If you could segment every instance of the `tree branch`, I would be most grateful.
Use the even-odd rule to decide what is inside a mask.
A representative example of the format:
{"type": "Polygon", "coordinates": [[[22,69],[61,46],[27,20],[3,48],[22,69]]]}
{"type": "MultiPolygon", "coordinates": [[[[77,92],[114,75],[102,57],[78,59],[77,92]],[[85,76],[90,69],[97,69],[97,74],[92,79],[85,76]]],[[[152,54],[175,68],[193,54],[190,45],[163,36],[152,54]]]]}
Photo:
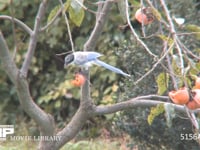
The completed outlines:
{"type": "Polygon", "coordinates": [[[163,59],[167,56],[169,52],[172,48],[174,45],[174,43],[172,44],[171,45],[166,51],[161,58],[160,57],[150,70],[146,72],[143,76],[133,83],[136,85],[146,77],[152,72],[153,72],[153,71],[158,65],[159,64],[161,63],[163,59]]]}
{"type": "MultiPolygon", "coordinates": [[[[61,140],[56,142],[55,147],[56,149],[60,148],[64,144],[73,138],[77,134],[80,129],[84,124],[88,118],[92,116],[94,113],[94,109],[90,96],[89,77],[89,71],[87,70],[83,70],[83,74],[85,75],[88,80],[86,82],[81,88],[81,102],[80,106],[78,110],[66,127],[56,134],[59,136],[61,136],[61,140]]],[[[106,20],[111,6],[111,2],[110,1],[106,1],[101,12],[99,18],[96,20],[96,24],[87,42],[85,43],[84,47],[84,51],[92,50],[95,48],[97,41],[97,40],[101,34],[104,25],[106,20]]]]}
{"type": "Polygon", "coordinates": [[[50,26],[51,25],[52,25],[61,13],[62,11],[62,9],[60,8],[52,19],[43,27],[41,27],[40,31],[42,32],[49,28],[50,26]]]}
{"type": "Polygon", "coordinates": [[[43,0],[41,4],[40,5],[37,16],[36,17],[34,28],[34,29],[31,35],[28,47],[28,49],[25,60],[24,61],[21,69],[20,72],[21,73],[20,76],[22,76],[26,78],[27,76],[28,70],[31,63],[32,57],[33,57],[36,46],[38,34],[40,29],[40,26],[42,18],[44,15],[47,4],[47,1],[49,0],[43,0]]]}
{"type": "Polygon", "coordinates": [[[55,145],[55,149],[59,149],[61,147],[67,142],[69,141],[76,136],[76,135],[84,124],[88,118],[92,116],[94,111],[92,105],[86,107],[85,108],[81,106],[76,113],[72,118],[72,119],[67,125],[64,129],[57,133],[57,136],[59,136],[62,138],[58,141],[56,141],[55,145]]]}
{"type": "Polygon", "coordinates": [[[9,21],[13,21],[20,27],[30,35],[32,34],[32,29],[21,21],[15,18],[13,18],[9,16],[5,15],[0,15],[0,19],[9,20],[9,21]]]}
{"type": "MultiPolygon", "coordinates": [[[[105,23],[108,17],[109,12],[111,5],[112,1],[111,3],[109,0],[107,0],[102,7],[102,4],[101,4],[98,6],[102,8],[101,13],[97,13],[97,17],[95,26],[89,38],[85,44],[84,45],[84,50],[82,51],[89,51],[94,50],[98,39],[101,34],[102,31],[105,23]]],[[[89,71],[87,70],[83,70],[83,72],[88,80],[86,82],[82,87],[81,90],[82,95],[81,98],[82,101],[88,101],[90,103],[90,87],[89,78],[90,80],[89,71]]]]}
{"type": "Polygon", "coordinates": [[[108,0],[104,3],[103,9],[102,7],[101,13],[96,13],[98,14],[98,18],[97,18],[95,26],[88,40],[85,44],[84,47],[84,51],[90,51],[94,50],[95,47],[98,39],[101,34],[102,31],[105,23],[108,17],[109,12],[111,5],[112,2],[108,0]]]}
{"type": "Polygon", "coordinates": [[[41,130],[41,134],[44,135],[53,135],[54,133],[54,122],[53,117],[52,117],[48,114],[47,114],[35,104],[30,94],[28,83],[24,78],[19,78],[19,71],[10,54],[9,51],[8,47],[1,32],[0,33],[0,58],[2,62],[1,64],[3,68],[11,80],[14,84],[16,88],[20,103],[22,107],[29,116],[35,120],[35,121],[39,126],[41,130]]]}
{"type": "MultiPolygon", "coordinates": [[[[150,107],[155,106],[159,104],[171,104],[171,106],[175,108],[177,111],[181,112],[186,113],[185,108],[184,110],[184,106],[178,105],[172,103],[160,101],[158,101],[150,99],[141,99],[133,98],[133,99],[115,104],[110,105],[106,106],[97,106],[95,109],[95,115],[103,115],[113,113],[120,111],[126,110],[129,109],[133,109],[139,107],[150,107]]],[[[199,112],[200,110],[199,108],[198,110],[196,110],[194,111],[199,112]]]]}
{"type": "Polygon", "coordinates": [[[9,50],[5,40],[4,39],[3,35],[0,30],[0,54],[1,66],[3,69],[7,74],[13,83],[16,84],[17,79],[18,71],[17,67],[12,58],[9,52],[9,50]]]}

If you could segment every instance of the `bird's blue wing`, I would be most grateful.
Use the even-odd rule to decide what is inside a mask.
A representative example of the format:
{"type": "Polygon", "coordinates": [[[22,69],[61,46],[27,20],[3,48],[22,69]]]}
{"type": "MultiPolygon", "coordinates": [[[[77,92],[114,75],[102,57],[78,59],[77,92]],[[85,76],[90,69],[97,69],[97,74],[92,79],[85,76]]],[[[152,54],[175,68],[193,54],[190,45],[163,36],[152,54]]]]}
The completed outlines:
{"type": "Polygon", "coordinates": [[[86,66],[91,63],[99,57],[102,56],[100,53],[94,52],[85,52],[77,51],[79,52],[74,52],[75,59],[74,60],[74,64],[82,66],[86,65],[86,66]]]}
{"type": "Polygon", "coordinates": [[[99,65],[106,68],[107,69],[116,73],[121,74],[125,76],[129,76],[130,78],[130,75],[124,72],[120,69],[110,65],[104,62],[97,59],[93,62],[97,65],[99,65]]]}
{"type": "Polygon", "coordinates": [[[89,61],[93,61],[97,59],[99,57],[103,55],[97,52],[85,52],[86,55],[87,53],[87,60],[89,61]]]}

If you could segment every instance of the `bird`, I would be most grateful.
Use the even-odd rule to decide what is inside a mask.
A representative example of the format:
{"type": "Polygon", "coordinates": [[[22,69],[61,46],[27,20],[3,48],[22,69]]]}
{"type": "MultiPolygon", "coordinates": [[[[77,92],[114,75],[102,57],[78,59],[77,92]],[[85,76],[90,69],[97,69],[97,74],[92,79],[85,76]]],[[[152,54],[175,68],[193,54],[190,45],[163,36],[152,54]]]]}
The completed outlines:
{"type": "Polygon", "coordinates": [[[65,58],[64,63],[64,67],[69,66],[67,65],[73,64],[77,65],[81,67],[83,67],[87,69],[93,65],[93,64],[104,67],[105,68],[118,74],[124,75],[125,76],[130,77],[130,75],[124,72],[120,69],[110,65],[98,59],[98,58],[103,55],[97,52],[91,51],[78,51],[67,55],[65,58]]]}

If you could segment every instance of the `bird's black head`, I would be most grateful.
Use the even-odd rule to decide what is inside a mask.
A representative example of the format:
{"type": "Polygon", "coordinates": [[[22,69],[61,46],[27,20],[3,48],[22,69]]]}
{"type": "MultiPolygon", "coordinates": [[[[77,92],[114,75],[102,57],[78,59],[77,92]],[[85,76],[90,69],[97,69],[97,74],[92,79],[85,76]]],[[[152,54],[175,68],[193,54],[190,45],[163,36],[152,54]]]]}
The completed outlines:
{"type": "Polygon", "coordinates": [[[64,64],[65,62],[64,66],[66,66],[73,62],[74,60],[74,54],[70,54],[65,57],[65,61],[64,64]]]}

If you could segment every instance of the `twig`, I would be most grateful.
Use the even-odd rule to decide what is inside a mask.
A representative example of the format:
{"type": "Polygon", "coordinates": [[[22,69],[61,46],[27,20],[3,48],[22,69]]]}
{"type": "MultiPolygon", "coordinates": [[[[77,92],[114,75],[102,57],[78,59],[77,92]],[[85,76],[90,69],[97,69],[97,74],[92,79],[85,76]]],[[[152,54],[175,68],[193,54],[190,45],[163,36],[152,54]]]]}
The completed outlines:
{"type": "Polygon", "coordinates": [[[147,46],[139,37],[132,26],[129,18],[129,10],[128,12],[129,5],[128,4],[128,0],[126,0],[126,11],[125,9],[126,12],[127,22],[131,30],[131,31],[136,39],[145,49],[149,54],[155,58],[157,58],[157,55],[153,54],[147,46]]]}
{"type": "MultiPolygon", "coordinates": [[[[178,41],[180,42],[178,37],[177,37],[175,28],[171,18],[170,13],[166,5],[164,0],[160,0],[161,4],[163,8],[168,21],[169,22],[170,30],[171,33],[174,41],[175,43],[176,48],[177,48],[180,59],[181,69],[181,74],[184,75],[184,63],[183,59],[182,55],[183,56],[181,48],[178,42],[178,41]]],[[[189,112],[190,113],[187,113],[190,120],[197,130],[199,130],[199,125],[195,123],[197,123],[197,120],[194,114],[189,112]]],[[[186,111],[189,111],[187,110],[189,109],[185,108],[186,111]]],[[[184,82],[186,83],[185,80],[184,82]]]]}
{"type": "Polygon", "coordinates": [[[159,63],[161,63],[161,62],[166,56],[174,45],[173,43],[159,60],[157,60],[157,61],[149,71],[147,72],[140,78],[135,82],[133,83],[136,85],[141,81],[147,76],[156,68],[159,63]]]}
{"type": "MultiPolygon", "coordinates": [[[[169,74],[171,77],[174,89],[176,89],[177,91],[178,87],[178,86],[176,82],[175,76],[171,62],[169,55],[167,54],[166,58],[167,60],[168,70],[169,68],[169,74]]],[[[164,51],[166,51],[168,43],[166,42],[164,42],[164,51]]]]}
{"type": "Polygon", "coordinates": [[[32,30],[31,28],[21,21],[15,18],[5,15],[0,15],[0,19],[8,20],[13,21],[25,31],[30,35],[31,35],[33,31],[32,30]]]}
{"type": "Polygon", "coordinates": [[[83,9],[87,11],[92,13],[96,14],[98,13],[94,11],[89,9],[78,0],[75,0],[83,9]]]}
{"type": "Polygon", "coordinates": [[[62,1],[63,0],[58,0],[60,1],[62,13],[64,16],[67,27],[69,37],[71,45],[72,51],[75,52],[74,45],[72,38],[70,27],[68,19],[64,9],[64,5],[62,1]]]}
{"type": "Polygon", "coordinates": [[[62,9],[59,9],[56,14],[47,24],[48,25],[46,25],[40,29],[41,32],[45,31],[51,24],[53,24],[56,19],[60,14],[62,11],[62,9]]]}
{"type": "MultiPolygon", "coordinates": [[[[161,18],[159,21],[161,22],[159,23],[161,23],[167,28],[169,28],[169,26],[166,21],[161,18]]],[[[151,8],[156,9],[150,0],[146,0],[148,4],[149,4],[151,8]]],[[[155,4],[157,4],[156,2],[155,4]]]]}
{"type": "Polygon", "coordinates": [[[200,34],[200,32],[184,32],[180,33],[176,33],[176,35],[189,35],[200,34]]]}
{"type": "Polygon", "coordinates": [[[200,57],[192,53],[192,51],[188,49],[185,45],[178,40],[178,42],[185,52],[186,53],[190,55],[195,58],[195,59],[200,60],[200,57]]]}
{"type": "Polygon", "coordinates": [[[168,21],[169,22],[170,30],[171,33],[174,41],[175,43],[176,48],[177,48],[180,59],[181,69],[182,76],[184,73],[184,63],[182,55],[182,51],[177,41],[178,37],[177,38],[176,32],[172,19],[170,15],[170,13],[166,5],[164,0],[160,0],[161,4],[163,8],[168,21]]]}
{"type": "Polygon", "coordinates": [[[68,52],[65,52],[61,53],[55,55],[57,56],[62,56],[73,52],[71,51],[66,51],[68,52]]]}
{"type": "MultiPolygon", "coordinates": [[[[167,54],[166,58],[169,71],[169,74],[171,77],[174,88],[175,89],[176,89],[177,91],[178,87],[175,76],[173,68],[171,62],[169,54],[167,54]]],[[[167,50],[168,42],[170,39],[170,35],[169,33],[167,41],[162,42],[164,43],[164,47],[163,51],[165,52],[167,50]]],[[[162,34],[163,34],[163,33],[161,30],[162,34]]]]}
{"type": "Polygon", "coordinates": [[[31,35],[28,47],[28,50],[24,61],[22,67],[20,71],[21,75],[20,73],[21,76],[26,78],[27,76],[28,70],[31,63],[32,57],[33,57],[36,46],[37,40],[38,35],[41,22],[43,15],[44,17],[46,7],[47,5],[47,1],[49,0],[43,0],[40,5],[37,16],[36,17],[34,28],[34,29],[31,35]]]}

